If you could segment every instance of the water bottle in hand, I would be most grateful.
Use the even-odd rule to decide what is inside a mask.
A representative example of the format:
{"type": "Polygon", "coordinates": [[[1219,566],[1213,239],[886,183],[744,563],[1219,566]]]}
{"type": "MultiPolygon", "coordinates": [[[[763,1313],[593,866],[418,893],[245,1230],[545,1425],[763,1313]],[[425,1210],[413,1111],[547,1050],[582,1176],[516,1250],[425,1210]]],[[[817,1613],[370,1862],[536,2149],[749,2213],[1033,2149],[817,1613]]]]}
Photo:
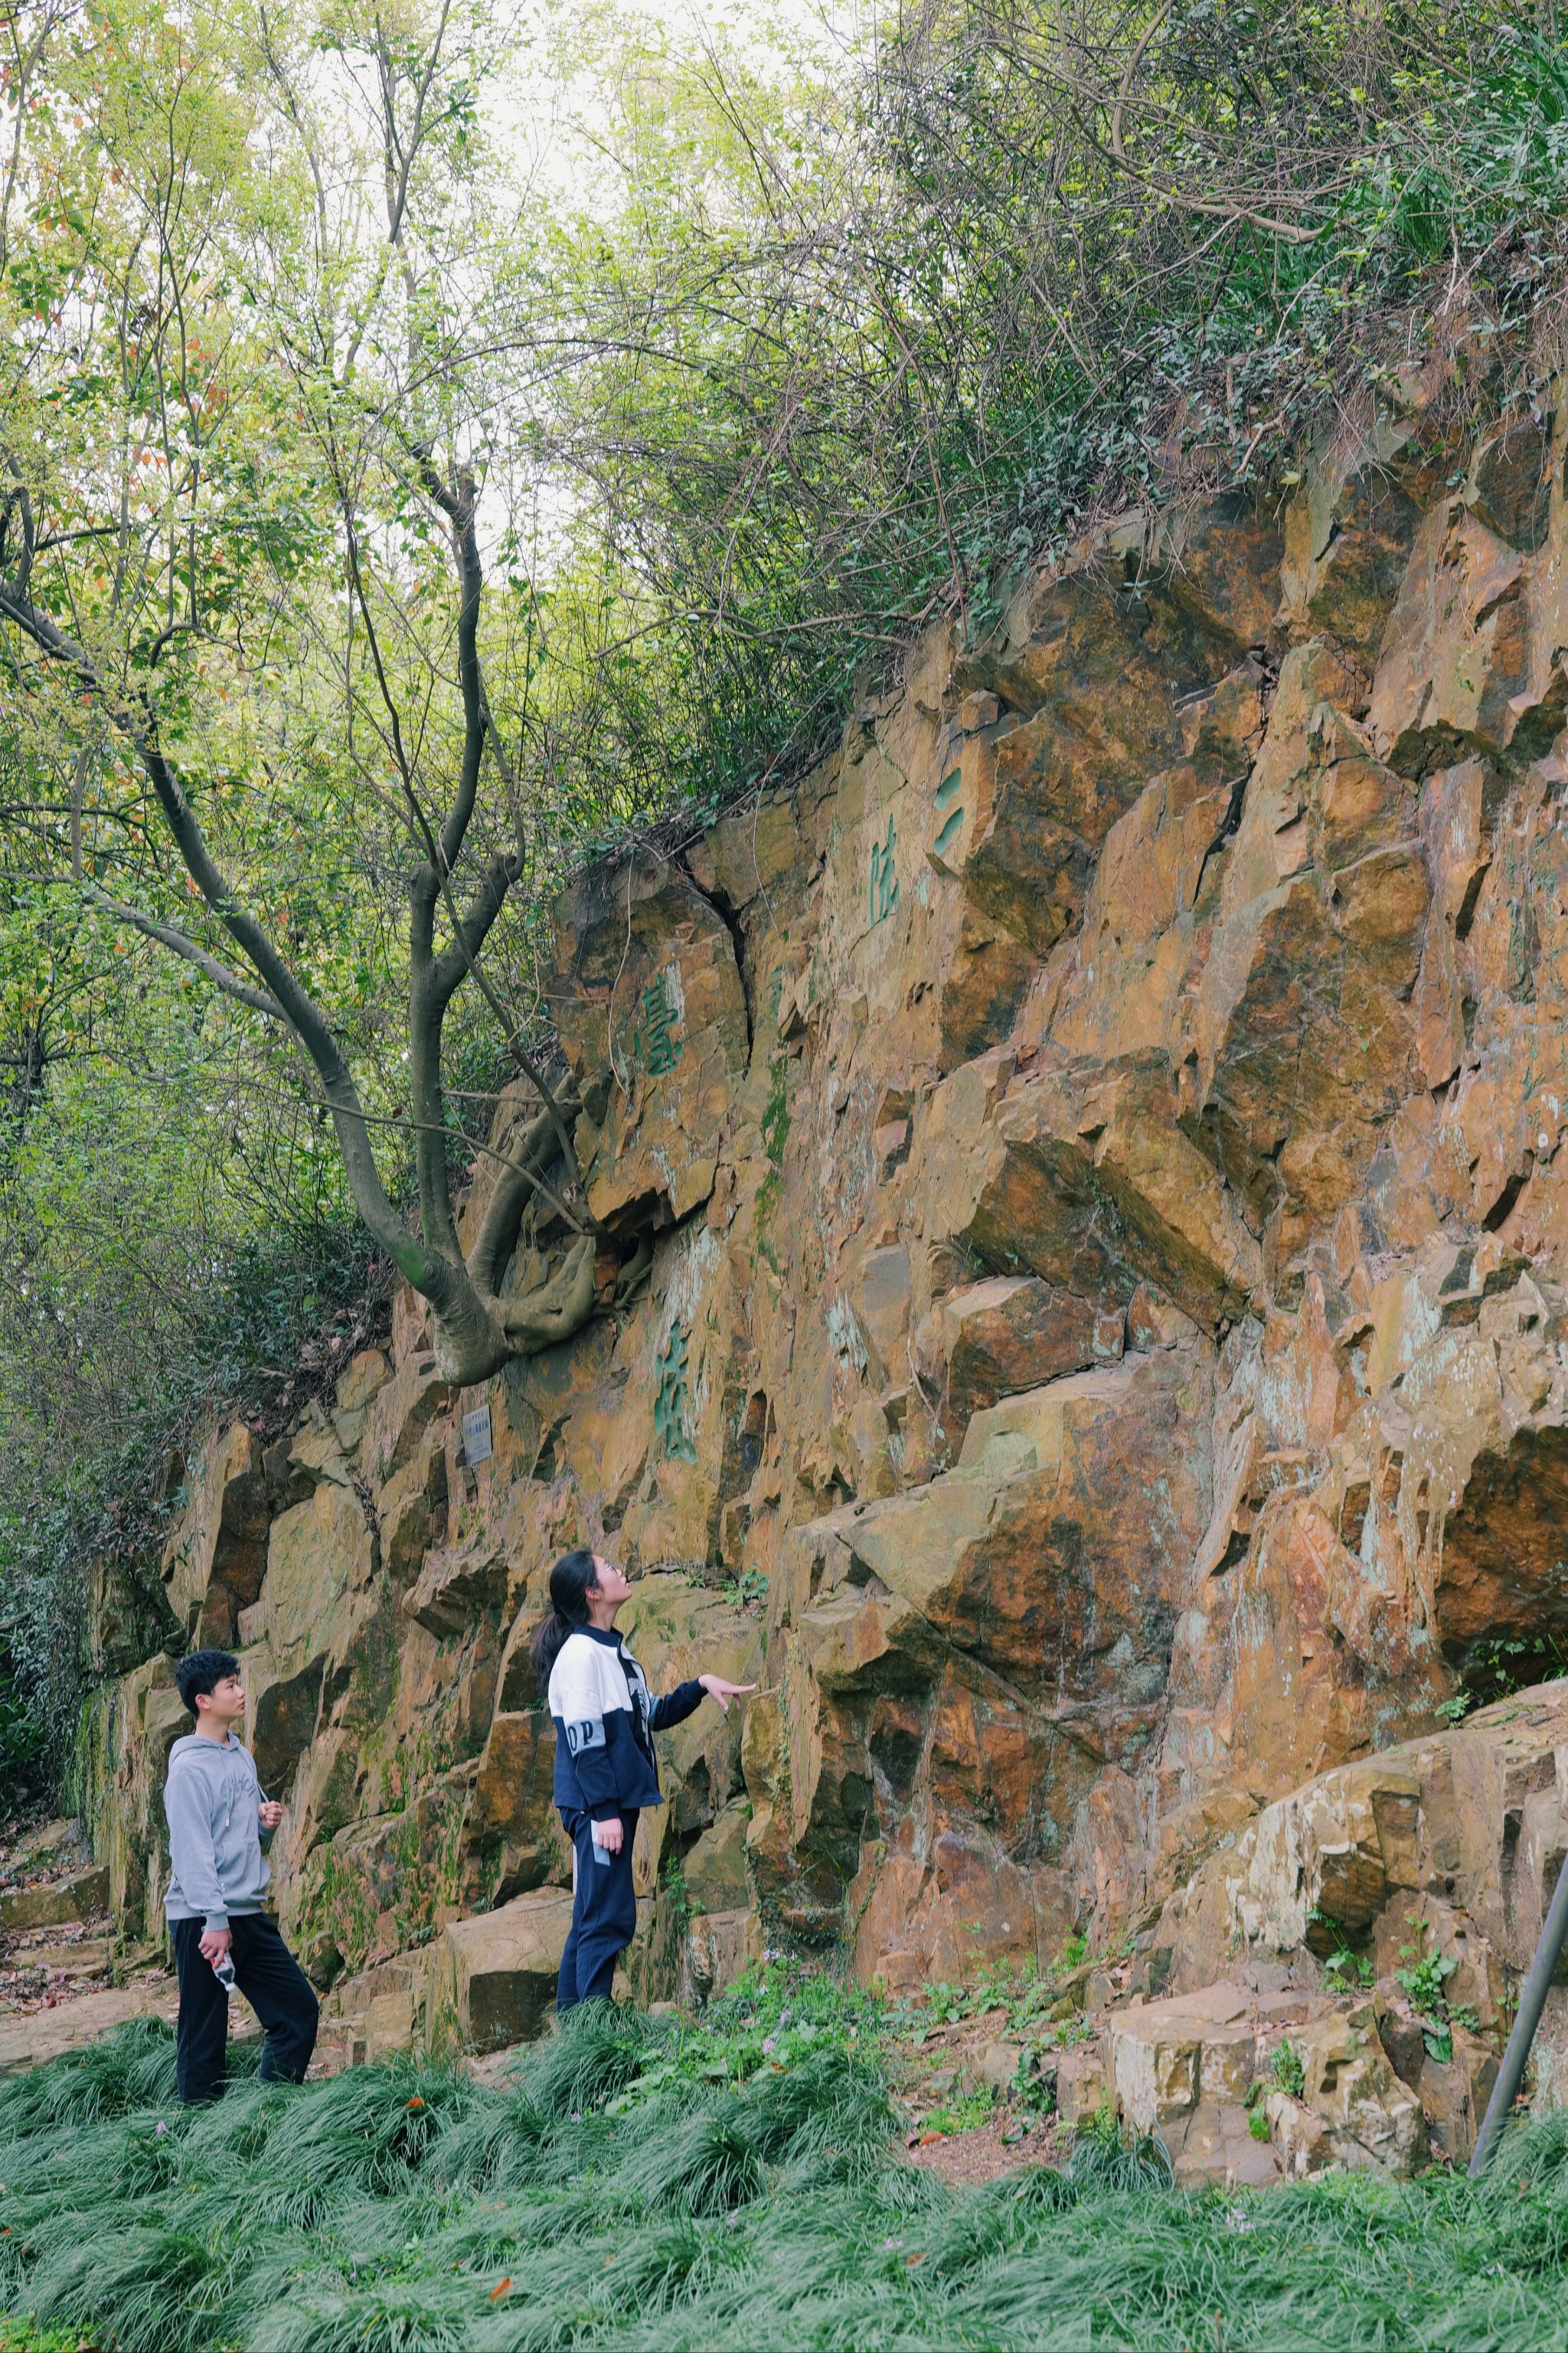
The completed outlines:
{"type": "Polygon", "coordinates": [[[224,1989],[228,1999],[231,2002],[237,1998],[238,1991],[232,1957],[226,1952],[213,1966],[214,1973],[224,1989]]]}

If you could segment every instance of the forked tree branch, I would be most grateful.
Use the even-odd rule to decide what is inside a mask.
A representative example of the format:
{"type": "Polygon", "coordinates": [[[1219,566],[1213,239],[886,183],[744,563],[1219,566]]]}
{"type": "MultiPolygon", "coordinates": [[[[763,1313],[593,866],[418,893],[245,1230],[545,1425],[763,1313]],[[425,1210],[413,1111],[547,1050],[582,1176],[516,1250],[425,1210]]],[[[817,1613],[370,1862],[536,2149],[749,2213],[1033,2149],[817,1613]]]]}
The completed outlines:
{"type": "MultiPolygon", "coordinates": [[[[445,898],[454,934],[454,944],[436,963],[443,1006],[467,972],[480,990],[552,1121],[571,1183],[581,1190],[581,1174],[570,1129],[542,1067],[531,1053],[478,964],[479,951],[522,864],[521,851],[501,853],[491,861],[467,917],[458,914],[449,880],[472,818],[486,741],[493,737],[498,765],[506,770],[485,689],[478,638],[483,574],[477,536],[477,485],[466,473],[457,491],[442,479],[427,446],[414,444],[409,449],[423,488],[448,522],[460,592],[458,629],[460,686],[464,709],[464,744],[458,792],[437,844],[430,843],[430,862],[445,898]]],[[[602,1230],[590,1210],[593,1229],[602,1230]]]]}
{"type": "Polygon", "coordinates": [[[576,1221],[542,1179],[542,1171],[555,1155],[554,1124],[547,1112],[542,1112],[526,1126],[515,1149],[508,1155],[470,1256],[470,1270],[477,1283],[490,1293],[498,1293],[506,1261],[515,1245],[527,1192],[530,1187],[580,1232],[576,1221]]]}
{"type": "Polygon", "coordinates": [[[373,1237],[412,1283],[439,1309],[452,1290],[452,1270],[416,1242],[384,1191],[353,1081],[325,1018],[258,923],[241,904],[216,864],[179,776],[157,744],[147,713],[140,713],[104,681],[91,656],[12,583],[0,582],[0,618],[7,619],[49,659],[73,672],[98,708],[132,745],[149,779],[183,863],[207,904],[257,972],[279,1016],[293,1029],[314,1064],[331,1109],[353,1198],[373,1237]]]}
{"type": "Polygon", "coordinates": [[[132,906],[117,901],[96,886],[89,885],[86,893],[90,902],[115,918],[195,965],[221,993],[267,1018],[286,1021],[282,1008],[269,992],[255,987],[184,934],[132,906]]]}

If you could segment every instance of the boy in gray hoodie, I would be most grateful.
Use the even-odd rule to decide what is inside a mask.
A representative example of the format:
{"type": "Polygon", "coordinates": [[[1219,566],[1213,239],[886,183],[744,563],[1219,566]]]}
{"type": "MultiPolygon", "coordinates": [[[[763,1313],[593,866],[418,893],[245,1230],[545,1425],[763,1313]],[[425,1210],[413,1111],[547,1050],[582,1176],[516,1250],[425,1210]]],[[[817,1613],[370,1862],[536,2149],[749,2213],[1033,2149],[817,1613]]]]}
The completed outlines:
{"type": "Polygon", "coordinates": [[[171,1878],[164,1900],[178,1973],[177,2082],[180,2099],[193,2105],[215,2100],[222,2092],[226,2045],[229,1976],[254,2006],[267,2034],[259,2074],[263,2080],[302,2081],[315,2044],[320,2010],[314,1993],[262,1906],[270,1875],[261,1849],[282,1818],[282,1805],[264,1798],[252,1758],[233,1733],[247,1706],[237,1658],[220,1650],[203,1650],[180,1660],[174,1673],[183,1701],[196,1720],[196,1731],[174,1742],[163,1797],[170,1838],[171,1878]]]}

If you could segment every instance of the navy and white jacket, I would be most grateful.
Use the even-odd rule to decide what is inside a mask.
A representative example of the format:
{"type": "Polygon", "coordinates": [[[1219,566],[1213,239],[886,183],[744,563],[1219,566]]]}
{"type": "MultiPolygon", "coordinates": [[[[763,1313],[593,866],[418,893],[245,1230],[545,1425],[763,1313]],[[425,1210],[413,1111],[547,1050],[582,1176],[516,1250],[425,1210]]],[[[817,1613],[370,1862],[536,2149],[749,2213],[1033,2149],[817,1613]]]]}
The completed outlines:
{"type": "Polygon", "coordinates": [[[694,1713],[705,1695],[699,1681],[684,1682],[666,1698],[652,1700],[644,1673],[614,1630],[575,1629],[561,1647],[550,1677],[547,1698],[556,1734],[553,1799],[562,1811],[584,1810],[595,1820],[661,1803],[652,1735],[679,1724],[694,1713]]]}

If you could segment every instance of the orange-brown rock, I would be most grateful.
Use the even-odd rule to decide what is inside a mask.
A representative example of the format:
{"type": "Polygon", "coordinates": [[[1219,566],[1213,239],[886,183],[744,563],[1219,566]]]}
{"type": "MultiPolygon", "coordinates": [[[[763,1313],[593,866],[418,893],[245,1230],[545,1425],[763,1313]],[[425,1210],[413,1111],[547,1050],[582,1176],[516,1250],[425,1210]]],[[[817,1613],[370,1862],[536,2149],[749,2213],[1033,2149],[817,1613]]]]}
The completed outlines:
{"type": "Polygon", "coordinates": [[[550,1007],[584,1091],[584,1113],[577,1139],[594,1214],[609,1220],[655,1201],[677,1222],[705,1201],[712,1188],[726,1116],[745,1068],[748,1039],[745,1005],[730,933],[714,906],[677,868],[662,860],[630,861],[618,872],[586,875],[558,911],[558,977],[550,1007]]]}
{"type": "MultiPolygon", "coordinates": [[[[401,1296],[387,1341],[261,1461],[244,1426],[211,1434],[167,1566],[179,1623],[243,1643],[258,1748],[290,1802],[275,1850],[283,1913],[325,1974],[393,1968],[483,1905],[559,1895],[569,1872],[549,1819],[550,1743],[526,1653],[552,1557],[576,1542],[613,1553],[640,1577],[627,1624],[657,1688],[707,1665],[763,1686],[738,1718],[705,1707],[663,1746],[671,1802],[638,1830],[638,1989],[700,1988],[769,1939],[841,1940],[864,1977],[910,1987],[990,1957],[1051,1956],[1068,1933],[1138,1938],[1143,1989],[1190,1993],[1266,1959],[1320,1993],[1328,1921],[1375,1978],[1374,2024],[1326,2025],[1304,2099],[1279,2091],[1270,2165],[1413,2161],[1423,2129],[1457,2153],[1472,2127],[1485,2056],[1412,2057],[1394,1992],[1413,1915],[1490,2047],[1561,1857],[1559,1694],[1487,1703],[1568,1666],[1568,403],[1553,395],[1466,428],[1400,412],[1313,456],[1279,510],[1239,497],[1118,522],[1021,590],[984,643],[931,629],[811,776],[731,811],[678,855],[642,850],[579,876],[556,906],[548,997],[581,1099],[577,1147],[606,1243],[589,1326],[461,1397],[438,1381],[423,1311],[401,1296]],[[489,1409],[491,1449],[470,1461],[458,1417],[489,1409]]],[[[146,1931],[161,1883],[153,1755],[172,1734],[165,1667],[147,1662],[107,1686],[96,1725],[100,1837],[131,1932],[146,1931]]],[[[1200,2066],[1188,2126],[1197,2168],[1237,2143],[1235,2086],[1205,2092],[1200,2066]]],[[[1568,2094],[1568,1993],[1544,2031],[1540,2084],[1568,2094]]],[[[563,1241],[546,1227],[507,1279],[531,1281],[563,1241]]]]}
{"type": "Polygon", "coordinates": [[[1050,1380],[1121,1356],[1126,1316],[1120,1305],[1105,1306],[1032,1278],[995,1278],[945,1294],[927,1315],[916,1340],[916,1363],[928,1391],[945,1398],[944,1423],[951,1434],[960,1438],[974,1410],[1050,1380]]]}
{"type": "Polygon", "coordinates": [[[266,1570],[271,1509],[258,1438],[245,1423],[237,1421],[201,1451],[191,1483],[189,1502],[171,1535],[165,1550],[163,1575],[173,1612],[190,1647],[229,1646],[237,1641],[238,1612],[256,1602],[266,1570]]]}

